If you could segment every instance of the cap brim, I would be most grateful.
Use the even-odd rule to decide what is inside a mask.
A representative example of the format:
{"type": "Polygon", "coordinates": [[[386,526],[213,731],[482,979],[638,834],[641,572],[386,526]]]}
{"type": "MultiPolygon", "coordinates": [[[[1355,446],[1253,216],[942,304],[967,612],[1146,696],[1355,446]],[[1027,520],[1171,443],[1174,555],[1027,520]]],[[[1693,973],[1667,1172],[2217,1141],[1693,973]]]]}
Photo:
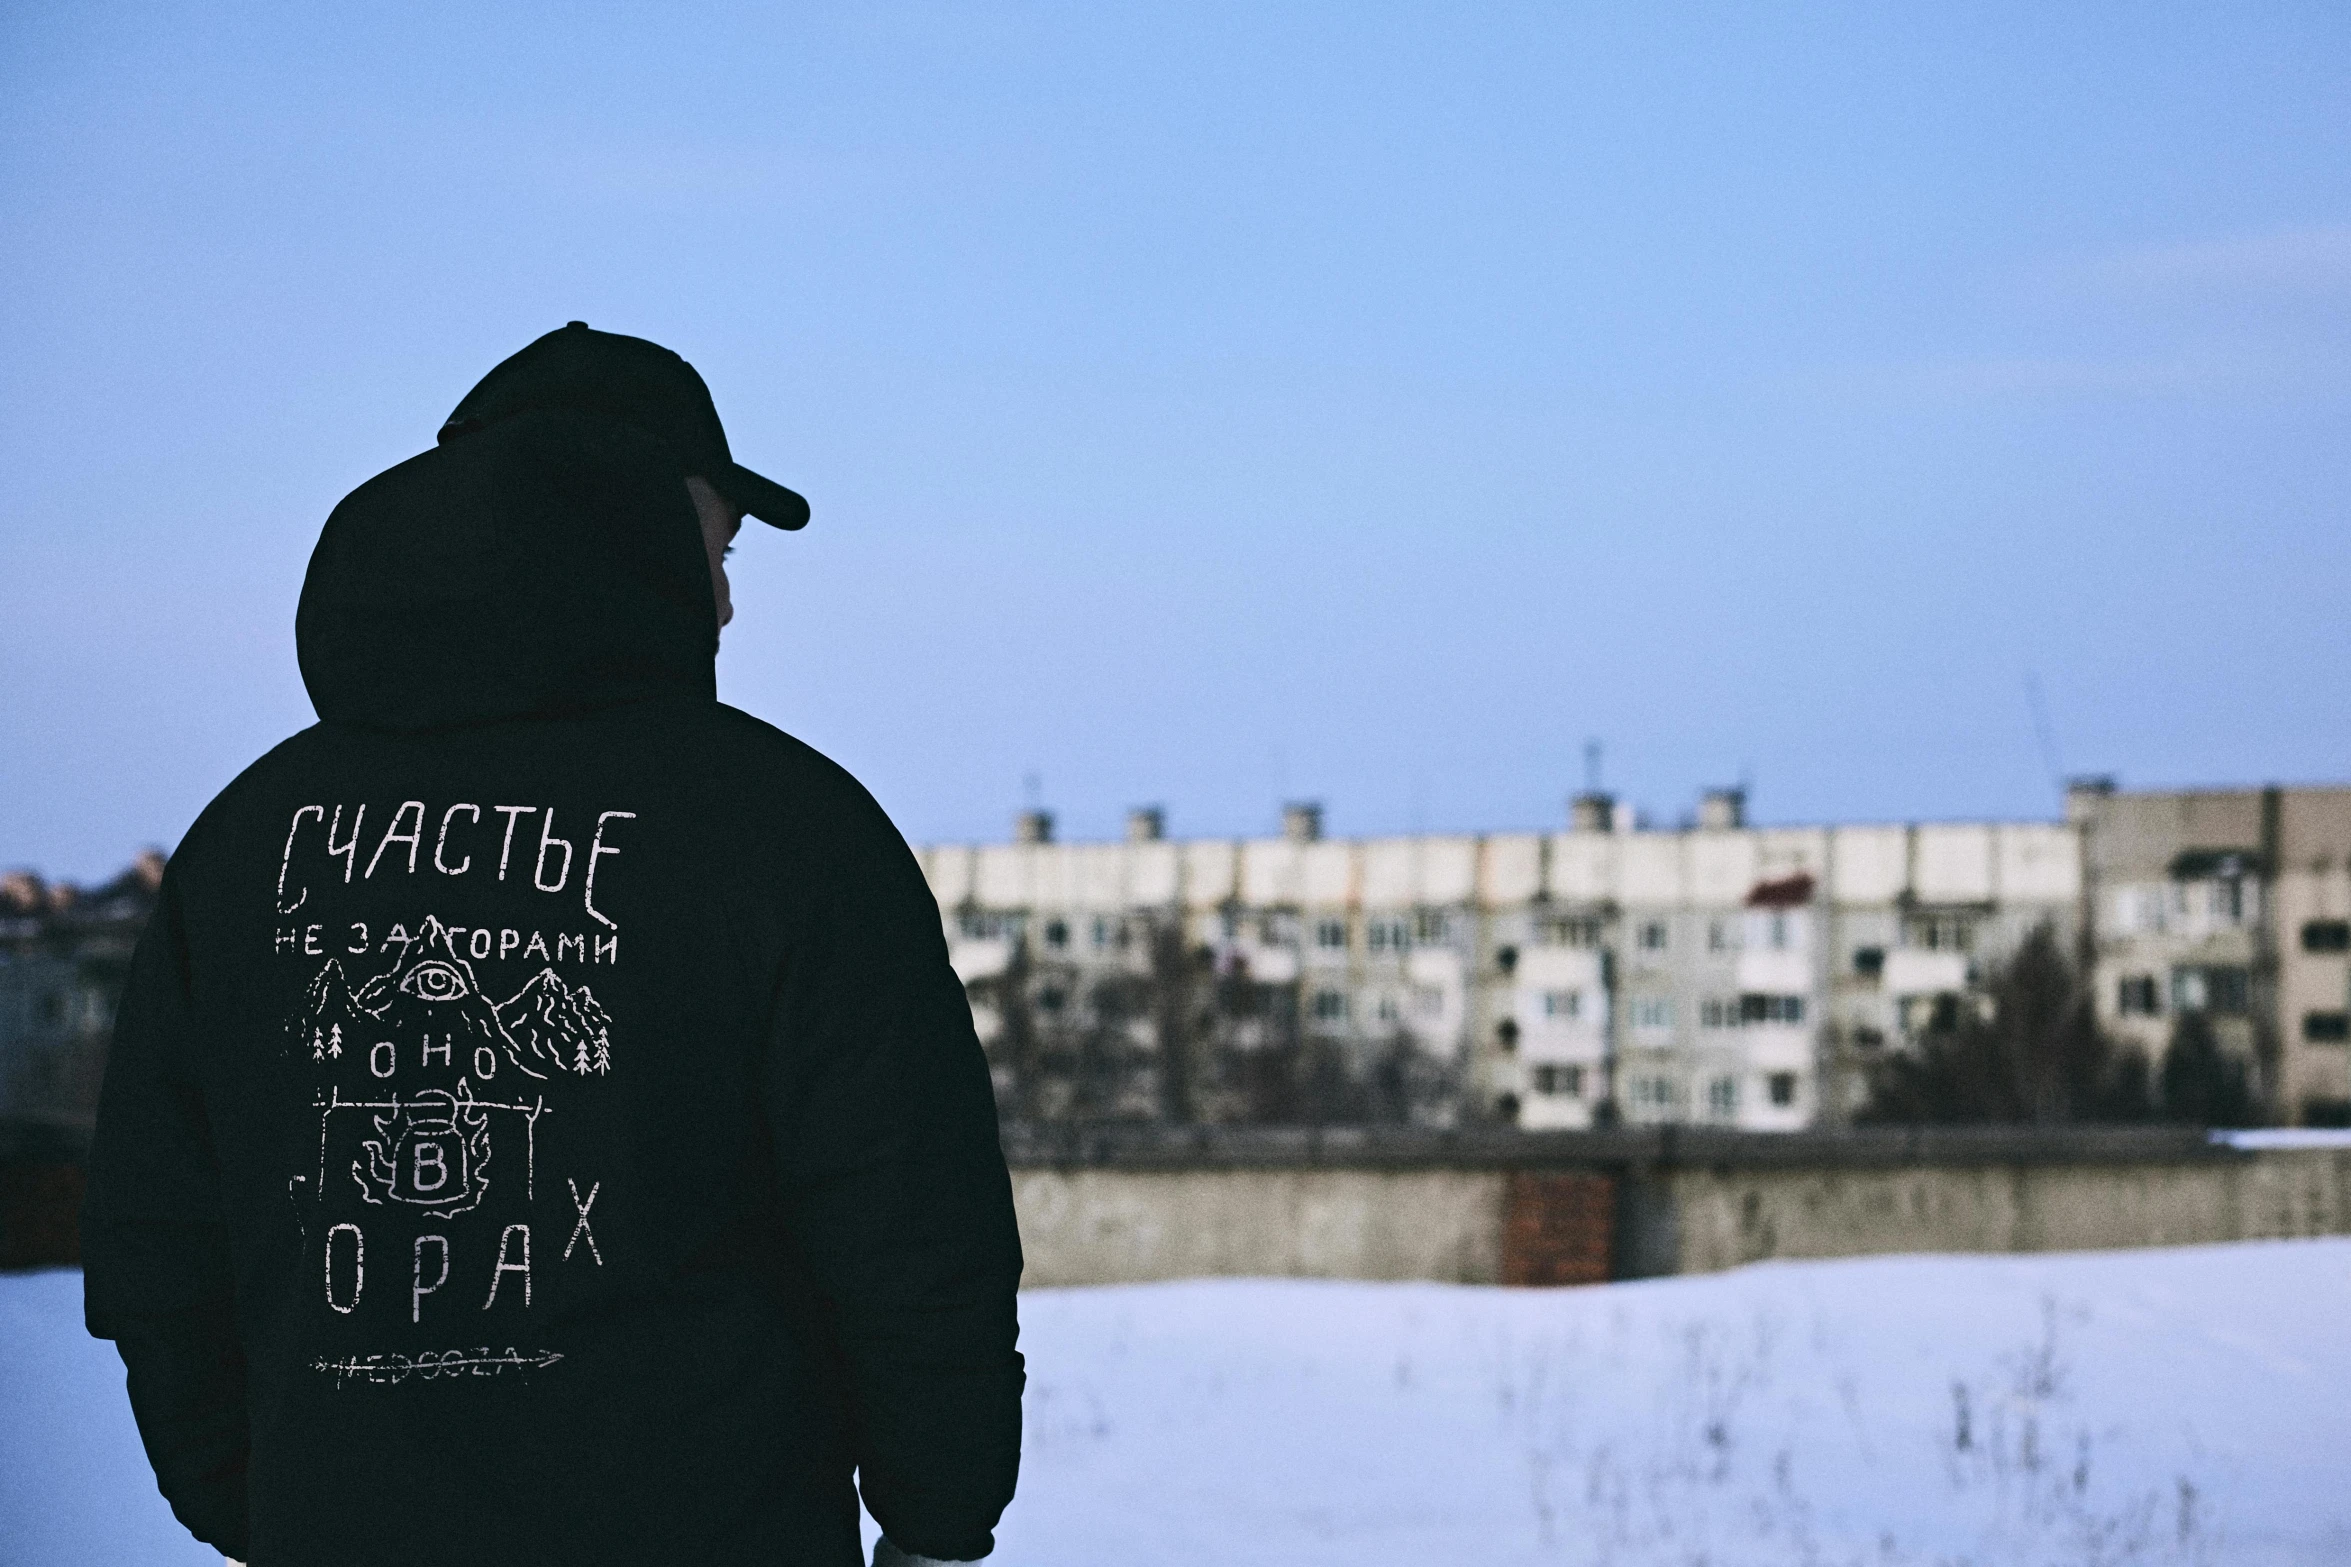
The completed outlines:
{"type": "Polygon", "coordinates": [[[705,475],[714,489],[749,515],[776,528],[792,532],[805,527],[810,517],[810,505],[801,495],[738,464],[728,463],[721,471],[705,475]]]}

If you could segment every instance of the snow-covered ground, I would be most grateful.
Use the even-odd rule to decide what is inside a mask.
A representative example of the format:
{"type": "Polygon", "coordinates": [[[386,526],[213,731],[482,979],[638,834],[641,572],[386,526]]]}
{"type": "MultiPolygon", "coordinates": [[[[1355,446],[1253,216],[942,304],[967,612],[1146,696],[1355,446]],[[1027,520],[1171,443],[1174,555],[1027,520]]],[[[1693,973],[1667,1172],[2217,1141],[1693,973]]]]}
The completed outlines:
{"type": "MultiPolygon", "coordinates": [[[[1545,1293],[1445,1286],[1233,1281],[1034,1292],[1022,1302],[1031,1373],[1022,1493],[1001,1531],[1003,1567],[1373,1567],[1384,1564],[1832,1567],[2119,1567],[2123,1564],[2351,1563],[2351,1239],[2040,1257],[1910,1257],[1764,1266],[1708,1277],[1545,1293]]],[[[0,1279],[0,1562],[65,1566],[214,1561],[183,1540],[146,1477],[110,1350],[80,1337],[77,1276],[55,1273],[0,1279]]]]}

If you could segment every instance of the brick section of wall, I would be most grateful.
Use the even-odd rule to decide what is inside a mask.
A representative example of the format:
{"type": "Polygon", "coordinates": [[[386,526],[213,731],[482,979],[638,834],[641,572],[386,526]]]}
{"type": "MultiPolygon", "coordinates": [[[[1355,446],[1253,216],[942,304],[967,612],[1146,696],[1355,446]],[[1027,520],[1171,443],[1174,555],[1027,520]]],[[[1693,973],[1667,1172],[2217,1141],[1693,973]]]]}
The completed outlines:
{"type": "Polygon", "coordinates": [[[1550,1286],[1603,1283],[1611,1277],[1617,1191],[1614,1177],[1595,1173],[1539,1173],[1518,1170],[1510,1175],[1507,1189],[1501,1271],[1503,1284],[1522,1286],[1550,1286]]]}
{"type": "Polygon", "coordinates": [[[13,1160],[0,1163],[0,1269],[79,1264],[78,1225],[84,1186],[84,1170],[73,1164],[13,1160]]]}

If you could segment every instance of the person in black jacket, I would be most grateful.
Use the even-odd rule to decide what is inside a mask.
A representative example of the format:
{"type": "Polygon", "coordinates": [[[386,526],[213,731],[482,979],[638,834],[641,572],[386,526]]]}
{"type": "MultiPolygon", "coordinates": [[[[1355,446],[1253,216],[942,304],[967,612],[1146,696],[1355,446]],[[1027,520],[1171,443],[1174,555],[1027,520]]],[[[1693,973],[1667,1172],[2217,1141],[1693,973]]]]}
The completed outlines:
{"type": "Polygon", "coordinates": [[[312,559],[296,622],[301,668],[320,720],[250,766],[199,817],[171,861],[123,1001],[90,1164],[83,1234],[88,1329],[116,1342],[159,1489],[196,1537],[256,1567],[859,1561],[856,1491],[886,1533],[877,1560],[982,1558],[1015,1485],[1023,1378],[1014,1298],[1022,1261],[987,1071],[920,867],[875,801],[836,764],[715,698],[714,659],[726,598],[719,553],[745,511],[787,529],[807,521],[801,498],[733,463],[702,379],[667,349],[571,323],[503,363],[464,399],[431,450],[365,483],[333,511],[312,559]]]}

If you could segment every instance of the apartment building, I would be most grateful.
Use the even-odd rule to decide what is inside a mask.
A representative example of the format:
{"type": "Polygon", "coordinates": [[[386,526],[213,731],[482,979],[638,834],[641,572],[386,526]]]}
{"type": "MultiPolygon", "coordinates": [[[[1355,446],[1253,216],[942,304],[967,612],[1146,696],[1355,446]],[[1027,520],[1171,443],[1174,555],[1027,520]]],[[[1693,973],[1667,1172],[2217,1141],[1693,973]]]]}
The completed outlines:
{"type": "Polygon", "coordinates": [[[92,889],[48,883],[24,870],[0,874],[0,1119],[19,1118],[80,1124],[94,1119],[115,1012],[135,944],[154,905],[164,868],[163,855],[149,850],[113,880],[92,889]]]}
{"type": "Polygon", "coordinates": [[[1283,1058],[1381,1088],[1381,1113],[1424,1122],[1498,1118],[1530,1128],[1582,1128],[1611,1113],[1632,1124],[1695,1122],[1782,1131],[1841,1117],[1855,1105],[1870,1056],[1949,1019],[1992,964],[2043,922],[2072,937],[2083,901],[2078,836],[2066,823],[1990,823],[1758,828],[1746,824],[1740,791],[1710,792],[1691,827],[1650,830],[1603,794],[1577,797],[1565,832],[1328,840],[1316,805],[1289,806],[1278,836],[1168,841],[1157,811],[1135,812],[1126,843],[1056,844],[1044,813],[1025,813],[1012,844],[929,847],[921,855],[1003,1088],[1023,1088],[1022,1070],[1092,1060],[1100,1083],[1091,1095],[1025,1101],[1031,1113],[1164,1114],[1171,1078],[1201,1119],[1264,1117],[1246,1090],[1255,1065],[1283,1058]]]}
{"type": "Polygon", "coordinates": [[[2081,835],[2086,893],[2095,935],[2094,984],[2101,1021],[2111,1034],[2159,1058],[2182,1014],[2203,1014],[2224,1047],[2252,1064],[2257,1099],[2277,1121],[2342,1120],[2351,1110],[2351,788],[2321,786],[2122,793],[2105,780],[2086,780],[2069,790],[2066,816],[2081,835]]]}

